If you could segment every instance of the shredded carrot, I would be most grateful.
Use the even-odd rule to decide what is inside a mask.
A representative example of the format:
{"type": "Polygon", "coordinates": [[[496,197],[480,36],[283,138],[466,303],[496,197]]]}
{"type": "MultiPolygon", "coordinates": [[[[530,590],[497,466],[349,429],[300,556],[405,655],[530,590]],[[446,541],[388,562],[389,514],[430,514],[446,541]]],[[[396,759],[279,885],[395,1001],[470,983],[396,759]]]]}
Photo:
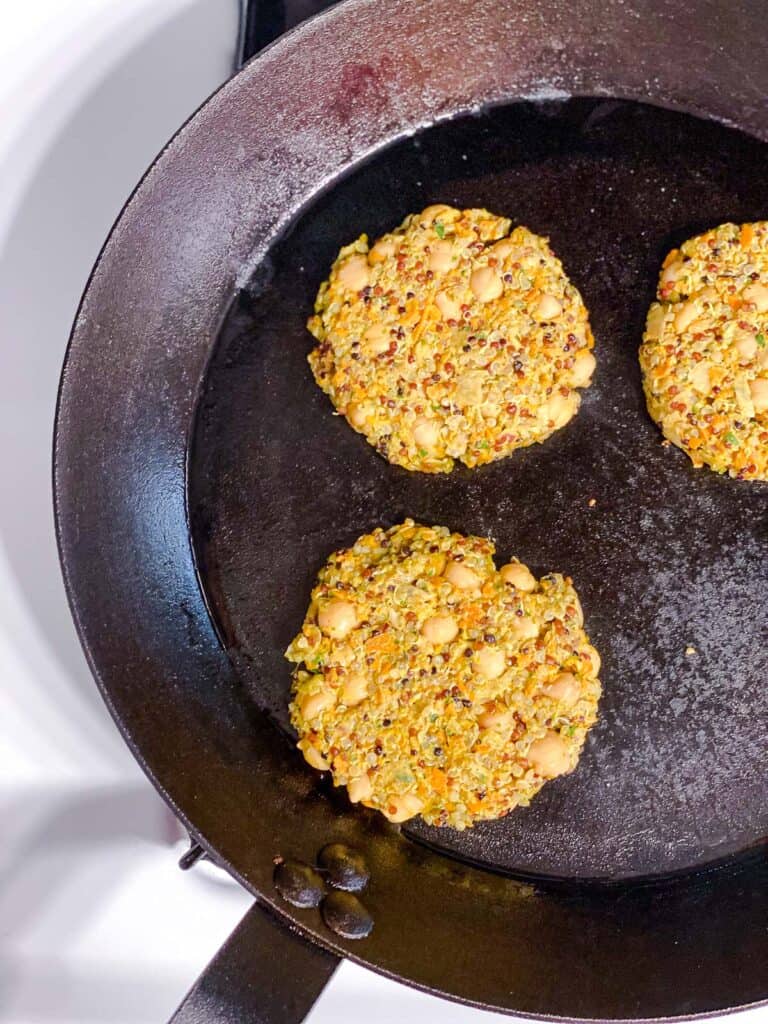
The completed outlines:
{"type": "Polygon", "coordinates": [[[471,627],[477,624],[483,616],[483,611],[482,607],[476,604],[474,604],[468,608],[465,615],[464,620],[466,627],[471,627]]]}
{"type": "Polygon", "coordinates": [[[740,239],[741,248],[748,249],[750,246],[754,238],[754,230],[752,224],[745,224],[741,226],[740,239]]]}
{"type": "Polygon", "coordinates": [[[369,639],[365,643],[365,649],[367,654],[380,653],[380,654],[393,653],[397,650],[397,645],[391,636],[387,633],[383,633],[369,639]]]}
{"type": "Polygon", "coordinates": [[[664,260],[662,266],[665,270],[673,261],[677,259],[680,254],[679,249],[672,249],[667,255],[664,260]]]}

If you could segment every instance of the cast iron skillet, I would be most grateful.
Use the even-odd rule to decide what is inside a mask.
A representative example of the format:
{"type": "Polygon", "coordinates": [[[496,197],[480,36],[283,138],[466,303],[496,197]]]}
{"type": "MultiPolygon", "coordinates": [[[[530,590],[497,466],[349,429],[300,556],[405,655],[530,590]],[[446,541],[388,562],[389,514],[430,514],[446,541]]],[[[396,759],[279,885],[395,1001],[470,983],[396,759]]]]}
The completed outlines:
{"type": "Polygon", "coordinates": [[[257,903],[176,1014],[178,1021],[301,1020],[342,955],[428,990],[481,1006],[536,1016],[618,1019],[706,1015],[768,998],[768,800],[766,792],[765,488],[694,471],[680,452],[663,448],[643,409],[635,351],[661,257],[672,244],[710,224],[767,215],[764,29],[759,4],[735,11],[710,4],[531,4],[465,0],[350,0],[279,41],[220,90],[175,137],[131,198],[98,261],[79,311],[63,375],[55,446],[55,488],[60,551],[72,608],[95,677],[134,754],[197,842],[257,896],[257,903]],[[548,786],[530,809],[462,834],[412,823],[403,832],[347,802],[303,763],[287,733],[288,667],[280,654],[300,623],[315,572],[329,552],[379,523],[389,525],[407,516],[495,537],[501,557],[517,553],[537,571],[569,571],[583,595],[589,631],[604,657],[602,716],[575,774],[548,786]],[[304,319],[334,251],[364,229],[373,235],[434,200],[487,206],[550,236],[593,313],[599,369],[577,420],[546,444],[481,470],[431,478],[389,467],[336,416],[309,376],[304,319]],[[364,856],[372,878],[361,898],[375,924],[369,937],[356,942],[325,926],[317,908],[296,909],[280,898],[272,882],[276,857],[312,863],[328,841],[347,842],[364,856]]]}

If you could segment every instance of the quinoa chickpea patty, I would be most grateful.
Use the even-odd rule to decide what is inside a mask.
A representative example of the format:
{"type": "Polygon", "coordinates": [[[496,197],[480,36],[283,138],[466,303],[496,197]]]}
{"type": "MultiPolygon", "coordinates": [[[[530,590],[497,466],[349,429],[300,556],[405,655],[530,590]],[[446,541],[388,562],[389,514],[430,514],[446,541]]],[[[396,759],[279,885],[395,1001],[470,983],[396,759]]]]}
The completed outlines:
{"type": "Polygon", "coordinates": [[[544,238],[529,231],[483,209],[461,210],[438,204],[406,218],[400,226],[370,247],[364,234],[340,252],[318,294],[308,329],[319,342],[308,358],[315,378],[340,412],[390,463],[425,472],[450,472],[457,458],[471,468],[506,456],[518,448],[542,441],[568,422],[580,406],[579,389],[589,385],[594,368],[593,341],[585,305],[544,238]]]}
{"type": "Polygon", "coordinates": [[[554,573],[537,580],[520,561],[495,569],[492,541],[406,522],[362,536],[351,548],[334,553],[320,573],[302,629],[285,654],[295,664],[291,716],[304,757],[315,769],[331,771],[335,785],[346,786],[351,800],[377,809],[396,823],[420,814],[428,823],[464,829],[476,821],[501,817],[519,805],[527,805],[548,779],[572,771],[598,712],[600,658],[583,630],[580,602],[570,579],[554,573]]]}
{"type": "Polygon", "coordinates": [[[688,454],[696,467],[707,465],[717,472],[743,479],[768,480],[768,221],[739,225],[727,223],[685,242],[679,250],[672,250],[664,261],[658,288],[658,300],[649,311],[640,357],[648,409],[666,437],[688,454]]]}

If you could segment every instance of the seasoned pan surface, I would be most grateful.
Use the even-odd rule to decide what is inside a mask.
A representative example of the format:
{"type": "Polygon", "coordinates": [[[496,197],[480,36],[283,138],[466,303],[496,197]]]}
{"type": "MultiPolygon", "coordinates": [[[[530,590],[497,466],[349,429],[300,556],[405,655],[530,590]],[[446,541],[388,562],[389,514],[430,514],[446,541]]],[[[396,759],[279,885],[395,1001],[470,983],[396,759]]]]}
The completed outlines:
{"type": "Polygon", "coordinates": [[[553,570],[571,573],[583,600],[588,631],[603,657],[601,716],[575,773],[547,786],[530,808],[462,833],[409,822],[408,834],[453,855],[501,870],[572,879],[660,875],[699,867],[759,843],[768,831],[764,758],[768,728],[766,619],[768,515],[766,486],[720,478],[667,447],[645,411],[636,353],[661,261],[670,247],[720,221],[765,218],[768,207],[764,143],[714,123],[632,102],[581,99],[516,104],[437,125],[396,144],[335,183],[281,236],[226,314],[201,397],[189,469],[189,501],[201,579],[211,611],[250,699],[286,732],[290,671],[281,654],[300,624],[316,572],[329,553],[377,525],[390,525],[409,517],[495,538],[499,560],[516,554],[538,574],[553,570]],[[410,473],[387,464],[337,416],[314,382],[305,359],[313,341],[304,328],[316,291],[339,247],[366,230],[372,238],[432,201],[486,207],[547,236],[590,308],[599,368],[576,419],[546,443],[487,467],[438,476],[410,473]]]}

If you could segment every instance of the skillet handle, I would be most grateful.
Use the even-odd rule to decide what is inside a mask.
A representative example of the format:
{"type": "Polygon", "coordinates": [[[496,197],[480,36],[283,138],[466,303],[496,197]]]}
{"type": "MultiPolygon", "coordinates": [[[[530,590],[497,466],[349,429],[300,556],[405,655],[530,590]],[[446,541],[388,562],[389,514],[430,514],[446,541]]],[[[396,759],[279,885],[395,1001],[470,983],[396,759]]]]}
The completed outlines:
{"type": "Polygon", "coordinates": [[[195,983],[168,1024],[301,1024],[340,962],[337,956],[307,942],[278,922],[256,901],[195,983]]]}

